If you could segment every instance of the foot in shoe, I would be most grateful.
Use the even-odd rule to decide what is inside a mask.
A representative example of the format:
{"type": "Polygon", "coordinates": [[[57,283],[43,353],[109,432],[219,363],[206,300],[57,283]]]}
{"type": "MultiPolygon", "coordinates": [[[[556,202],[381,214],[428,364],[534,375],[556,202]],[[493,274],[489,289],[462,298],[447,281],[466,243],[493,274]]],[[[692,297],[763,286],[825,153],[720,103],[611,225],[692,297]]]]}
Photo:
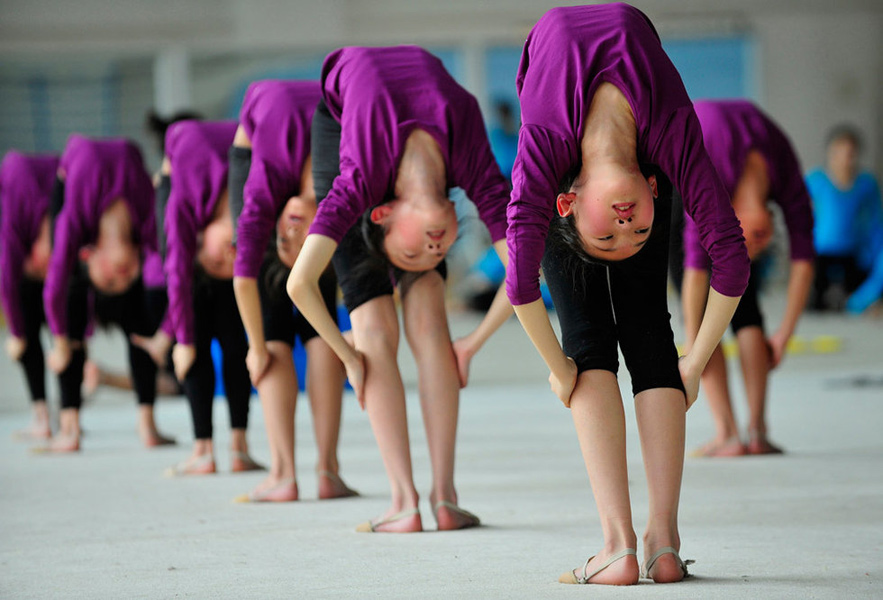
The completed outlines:
{"type": "Polygon", "coordinates": [[[70,453],[80,451],[79,435],[59,434],[50,440],[49,444],[33,448],[33,452],[42,454],[49,453],[70,453]]]}
{"type": "Polygon", "coordinates": [[[657,583],[675,583],[681,581],[689,575],[687,565],[692,564],[692,560],[684,561],[681,559],[676,549],[670,546],[666,546],[658,550],[646,561],[642,571],[642,577],[652,580],[657,583]]]}
{"type": "Polygon", "coordinates": [[[433,514],[437,523],[439,531],[446,531],[477,527],[481,524],[479,517],[451,502],[442,500],[433,505],[433,514]]]}
{"type": "Polygon", "coordinates": [[[566,572],[559,577],[559,582],[569,584],[633,585],[639,581],[639,571],[635,549],[629,548],[613,554],[602,553],[588,559],[582,567],[566,572]]]}
{"type": "Polygon", "coordinates": [[[238,472],[261,471],[265,470],[267,468],[253,460],[248,453],[239,451],[231,451],[231,472],[238,472]]]}
{"type": "Polygon", "coordinates": [[[216,465],[213,455],[209,454],[192,456],[186,460],[166,469],[164,473],[165,477],[175,477],[193,475],[203,475],[216,473],[216,465]]]}
{"type": "Polygon", "coordinates": [[[153,448],[163,446],[176,445],[176,439],[164,436],[157,431],[140,433],[141,441],[146,448],[153,448]]]}
{"type": "Polygon", "coordinates": [[[749,433],[749,442],[746,448],[748,454],[754,455],[777,454],[784,454],[783,450],[770,442],[765,434],[755,432],[749,433]]]}
{"type": "Polygon", "coordinates": [[[280,502],[290,502],[298,500],[298,487],[294,478],[287,478],[281,479],[269,478],[251,492],[236,497],[232,502],[239,503],[280,502]]]}
{"type": "Polygon", "coordinates": [[[421,517],[417,507],[395,512],[391,509],[384,515],[378,519],[359,524],[356,528],[356,532],[406,533],[423,531],[421,517]]]}
{"type": "Polygon", "coordinates": [[[16,441],[43,441],[51,439],[51,430],[48,424],[43,425],[37,424],[33,424],[25,429],[15,431],[12,438],[16,441]]]}
{"type": "Polygon", "coordinates": [[[734,457],[746,455],[746,449],[737,435],[728,438],[723,440],[715,439],[690,452],[690,457],[706,457],[710,458],[719,457],[734,457]]]}
{"type": "Polygon", "coordinates": [[[330,471],[320,471],[318,474],[318,496],[320,500],[353,497],[359,496],[358,492],[348,487],[340,476],[330,471]]]}

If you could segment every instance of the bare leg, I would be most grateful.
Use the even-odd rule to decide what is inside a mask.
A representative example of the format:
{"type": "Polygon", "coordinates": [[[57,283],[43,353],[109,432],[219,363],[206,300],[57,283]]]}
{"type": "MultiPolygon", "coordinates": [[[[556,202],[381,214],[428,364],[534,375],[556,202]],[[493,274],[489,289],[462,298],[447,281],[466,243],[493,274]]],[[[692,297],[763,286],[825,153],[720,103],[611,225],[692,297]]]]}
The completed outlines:
{"type": "MultiPolygon", "coordinates": [[[[663,547],[670,546],[679,551],[680,543],[677,518],[684,459],[686,403],[683,392],[670,388],[656,388],[639,393],[635,398],[636,413],[649,492],[650,513],[644,539],[645,560],[663,547]]],[[[654,563],[651,576],[658,583],[680,581],[685,576],[672,554],[664,554],[654,563]]]]}
{"type": "Polygon", "coordinates": [[[79,418],[79,409],[75,408],[67,408],[60,411],[60,428],[57,434],[52,438],[47,446],[34,448],[34,452],[62,453],[79,451],[80,447],[79,444],[81,433],[79,418]]]}
{"type": "Polygon", "coordinates": [[[458,499],[454,484],[455,447],[459,402],[459,378],[448,326],[444,301],[444,280],[437,272],[433,271],[420,277],[408,286],[403,298],[403,315],[405,332],[416,361],[419,375],[419,390],[423,417],[433,472],[433,481],[430,499],[441,529],[456,529],[477,524],[474,520],[445,506],[436,507],[443,501],[457,505],[458,499]]]}
{"type": "Polygon", "coordinates": [[[295,408],[298,390],[297,377],[293,362],[291,345],[278,341],[267,341],[267,349],[271,357],[269,367],[257,387],[264,415],[265,426],[271,453],[270,475],[249,495],[238,497],[237,501],[271,500],[276,501],[289,501],[296,500],[298,496],[295,480],[296,474],[294,452],[294,428],[295,408]]]}
{"type": "Polygon", "coordinates": [[[342,364],[326,342],[317,336],[308,341],[305,346],[307,357],[306,387],[313,417],[313,425],[318,451],[318,462],[316,468],[319,478],[319,499],[327,499],[357,495],[340,479],[337,452],[341,420],[342,398],[345,376],[345,371],[342,364]]]}
{"type": "Polygon", "coordinates": [[[717,345],[701,377],[702,386],[705,392],[715,425],[716,433],[715,438],[691,453],[694,456],[736,456],[744,454],[744,449],[738,435],[738,428],[732,408],[731,399],[728,384],[728,378],[726,361],[721,344],[717,345]]]}
{"type": "MultiPolygon", "coordinates": [[[[609,557],[626,548],[636,548],[637,540],[632,521],[628,483],[625,420],[620,391],[614,373],[602,370],[591,370],[580,373],[571,400],[571,411],[603,530],[604,546],[590,562],[586,570],[590,572],[605,562],[609,557]]],[[[591,583],[622,585],[638,583],[639,571],[636,556],[625,556],[592,578],[591,583]]]]}
{"type": "MultiPolygon", "coordinates": [[[[392,296],[386,295],[371,300],[352,311],[351,316],[355,346],[365,355],[366,375],[364,385],[367,411],[391,487],[392,505],[380,519],[387,519],[401,512],[416,509],[419,498],[413,483],[404,389],[397,363],[397,355],[399,332],[398,320],[392,296]]],[[[423,527],[418,513],[383,526],[383,531],[419,531],[423,527]]]]}
{"type": "Polygon", "coordinates": [[[32,420],[30,425],[25,429],[14,432],[14,438],[20,441],[47,440],[51,438],[51,429],[47,401],[43,400],[32,401],[32,420]]]}
{"type": "Polygon", "coordinates": [[[154,408],[154,404],[138,404],[137,429],[141,440],[145,447],[150,448],[175,444],[175,440],[160,433],[157,428],[155,420],[154,408]]]}
{"type": "Polygon", "coordinates": [[[769,365],[770,358],[768,346],[763,331],[760,327],[753,326],[740,329],[737,334],[742,372],[744,380],[749,411],[749,452],[755,454],[780,453],[780,449],[769,443],[766,435],[767,431],[765,412],[768,379],[770,370],[769,365]]]}

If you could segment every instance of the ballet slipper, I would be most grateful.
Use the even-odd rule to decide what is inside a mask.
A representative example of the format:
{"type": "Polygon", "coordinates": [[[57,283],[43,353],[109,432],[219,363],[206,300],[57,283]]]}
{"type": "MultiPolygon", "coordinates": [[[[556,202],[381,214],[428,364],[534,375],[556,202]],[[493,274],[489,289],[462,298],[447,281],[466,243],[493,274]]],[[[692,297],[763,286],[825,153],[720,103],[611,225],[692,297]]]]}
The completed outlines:
{"type": "Polygon", "coordinates": [[[439,531],[447,531],[481,526],[480,518],[468,511],[449,501],[441,500],[433,505],[433,514],[437,523],[437,527],[439,531]]]}
{"type": "Polygon", "coordinates": [[[355,530],[359,532],[402,533],[417,532],[422,531],[422,523],[419,517],[419,508],[415,508],[407,509],[383,519],[376,521],[367,521],[358,525],[355,530]],[[397,522],[413,516],[418,515],[419,529],[408,531],[388,531],[380,530],[379,527],[397,522]]]}
{"type": "Polygon", "coordinates": [[[253,460],[248,453],[239,451],[231,451],[231,472],[238,473],[238,472],[261,471],[267,470],[265,469],[267,468],[253,460]]]}
{"type": "Polygon", "coordinates": [[[607,568],[615,562],[629,555],[637,556],[636,549],[628,548],[613,555],[603,564],[590,573],[587,573],[586,569],[594,556],[589,558],[581,569],[582,577],[576,574],[577,569],[572,570],[565,573],[560,576],[558,582],[566,584],[589,584],[591,579],[599,573],[607,568]]]}
{"type": "Polygon", "coordinates": [[[747,452],[746,447],[742,443],[738,435],[735,435],[721,442],[712,441],[691,451],[688,455],[693,458],[719,458],[744,456],[747,452]]]}
{"type": "Polygon", "coordinates": [[[752,455],[784,454],[784,452],[781,448],[776,446],[769,441],[765,434],[757,432],[750,432],[749,437],[749,442],[746,447],[746,453],[752,455]]]}
{"type": "Polygon", "coordinates": [[[233,503],[250,503],[273,502],[290,502],[298,500],[298,490],[295,478],[287,478],[281,480],[275,485],[262,490],[257,490],[238,496],[233,499],[233,503]]]}
{"type": "MultiPolygon", "coordinates": [[[[672,554],[676,562],[680,568],[683,575],[682,578],[675,581],[680,581],[689,576],[688,565],[692,564],[696,561],[691,560],[683,561],[677,552],[673,547],[667,546],[658,550],[644,565],[641,570],[641,577],[647,579],[652,579],[650,572],[658,559],[665,554],[672,554]]],[[[672,583],[670,582],[659,582],[662,583],[672,583]]]]}
{"type": "Polygon", "coordinates": [[[36,454],[61,454],[78,452],[80,449],[79,436],[71,438],[66,438],[59,436],[51,440],[49,444],[32,448],[31,451],[36,454]]]}
{"type": "Polygon", "coordinates": [[[165,437],[157,432],[142,437],[142,442],[146,448],[150,449],[165,446],[176,445],[177,443],[174,438],[165,437]]]}
{"type": "Polygon", "coordinates": [[[212,454],[206,454],[192,457],[164,470],[164,476],[170,478],[192,475],[203,475],[216,473],[216,466],[214,458],[212,454]]]}
{"type": "Polygon", "coordinates": [[[13,440],[18,442],[41,441],[50,440],[52,436],[51,429],[48,425],[44,427],[33,425],[27,428],[13,432],[13,440]]]}
{"type": "Polygon", "coordinates": [[[319,491],[318,496],[320,500],[354,497],[361,495],[358,492],[348,487],[344,481],[337,474],[324,470],[318,473],[319,477],[319,491]]]}

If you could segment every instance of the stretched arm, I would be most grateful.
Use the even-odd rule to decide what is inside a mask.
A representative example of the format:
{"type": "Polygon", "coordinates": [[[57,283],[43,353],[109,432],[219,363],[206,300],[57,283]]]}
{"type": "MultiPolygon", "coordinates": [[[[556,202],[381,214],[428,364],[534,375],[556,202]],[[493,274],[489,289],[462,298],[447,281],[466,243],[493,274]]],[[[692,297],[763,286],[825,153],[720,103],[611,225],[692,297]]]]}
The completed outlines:
{"type": "Polygon", "coordinates": [[[787,291],[786,309],[778,329],[770,338],[769,342],[772,349],[771,364],[772,369],[778,366],[784,357],[788,342],[795,331],[798,321],[806,305],[814,274],[814,267],[812,262],[808,260],[792,260],[787,291]]]}
{"type": "MultiPolygon", "coordinates": [[[[454,341],[453,346],[456,357],[461,388],[467,385],[471,360],[489,338],[512,314],[513,310],[506,294],[505,283],[502,283],[487,313],[475,330],[465,336],[454,341]]],[[[504,265],[508,265],[508,254],[506,240],[502,239],[492,244],[504,265]]]]}
{"type": "Polygon", "coordinates": [[[708,270],[687,267],[684,272],[682,287],[682,308],[686,338],[685,343],[685,353],[689,353],[701,325],[703,312],[708,301],[709,283],[708,270]]]}
{"type": "Polygon", "coordinates": [[[328,311],[322,296],[319,285],[320,278],[338,245],[334,240],[321,234],[308,235],[287,281],[287,291],[293,302],[321,337],[332,349],[344,365],[359,402],[364,406],[363,386],[364,376],[364,361],[362,355],[343,338],[332,316],[328,311]]]}
{"type": "Polygon", "coordinates": [[[687,409],[693,404],[698,396],[699,382],[700,377],[713,351],[720,341],[733,316],[741,297],[732,297],[724,295],[711,288],[708,294],[708,301],[696,335],[689,350],[681,360],[679,365],[686,392],[687,409]]]}
{"type": "Polygon", "coordinates": [[[236,276],[233,280],[234,291],[240,315],[247,334],[249,346],[246,362],[250,377],[254,385],[258,384],[266,372],[271,360],[270,355],[267,349],[263,327],[263,319],[257,280],[253,278],[236,276]]]}
{"type": "Polygon", "coordinates": [[[577,369],[573,360],[565,355],[551,325],[546,308],[541,298],[527,304],[518,305],[514,307],[515,313],[532,342],[551,371],[549,380],[553,390],[565,406],[569,407],[571,394],[576,384],[577,369]]]}

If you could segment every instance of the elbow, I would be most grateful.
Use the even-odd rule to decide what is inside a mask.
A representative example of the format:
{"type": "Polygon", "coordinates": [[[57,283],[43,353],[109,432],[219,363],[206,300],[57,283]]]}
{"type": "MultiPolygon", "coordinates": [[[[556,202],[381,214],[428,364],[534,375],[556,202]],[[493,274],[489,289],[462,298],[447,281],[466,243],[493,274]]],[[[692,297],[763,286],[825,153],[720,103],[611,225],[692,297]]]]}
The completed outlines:
{"type": "Polygon", "coordinates": [[[286,283],[286,290],[293,303],[300,309],[303,297],[303,293],[306,288],[306,282],[301,274],[294,268],[291,272],[286,283]]]}

